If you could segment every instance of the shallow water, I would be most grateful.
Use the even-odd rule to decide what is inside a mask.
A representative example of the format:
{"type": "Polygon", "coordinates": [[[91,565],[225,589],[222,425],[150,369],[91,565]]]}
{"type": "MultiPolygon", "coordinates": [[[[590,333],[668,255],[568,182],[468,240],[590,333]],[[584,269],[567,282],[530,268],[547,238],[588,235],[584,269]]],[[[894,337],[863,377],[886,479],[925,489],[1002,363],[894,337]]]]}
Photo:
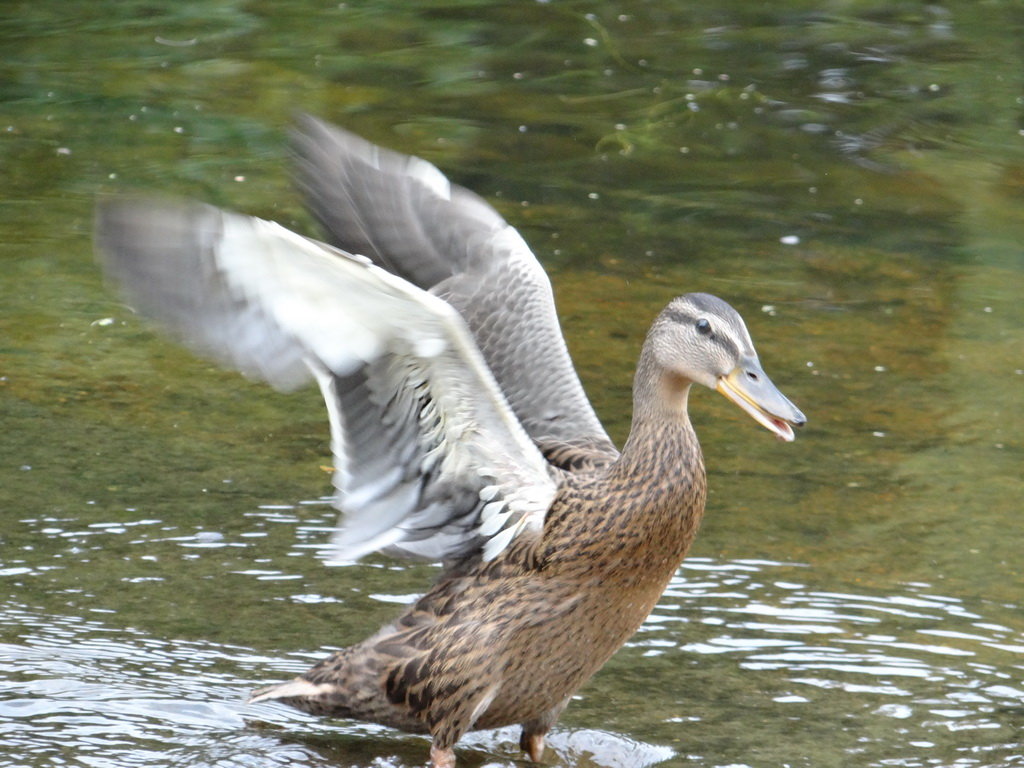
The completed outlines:
{"type": "MultiPolygon", "coordinates": [[[[295,110],[311,111],[379,141],[426,157],[494,203],[525,235],[552,276],[567,337],[591,398],[617,440],[627,432],[632,363],[650,318],[673,294],[700,289],[724,296],[745,314],[768,373],[811,419],[794,444],[781,445],[711,392],[695,392],[690,405],[709,463],[709,512],[695,548],[647,625],[574,700],[551,739],[554,764],[613,766],[1007,766],[1024,764],[1024,532],[1021,521],[1024,390],[1024,109],[1020,3],[742,2],[613,4],[182,2],[164,8],[141,2],[40,0],[0,21],[0,478],[0,766],[421,765],[427,741],[373,726],[316,720],[277,706],[243,704],[252,687],[297,673],[328,651],[364,637],[426,586],[436,569],[378,560],[328,569],[317,557],[332,528],[325,415],[315,391],[283,396],[191,357],[154,333],[103,287],[90,253],[91,208],[96,195],[135,189],[195,197],[315,232],[288,180],[285,130],[295,110]]],[[[470,736],[459,752],[460,765],[505,765],[519,759],[513,729],[470,736]]]]}
{"type": "MultiPolygon", "coordinates": [[[[1022,643],[1012,607],[978,606],[916,583],[889,594],[864,591],[830,592],[807,583],[810,566],[766,561],[725,561],[697,557],[688,561],[643,629],[574,703],[570,726],[559,729],[551,744],[558,763],[590,765],[721,764],[1012,765],[1020,750],[1017,733],[1023,692],[1018,671],[1022,643]]],[[[224,604],[219,624],[250,645],[183,638],[122,623],[120,610],[93,608],[84,616],[34,608],[10,599],[2,608],[4,625],[18,627],[18,635],[0,646],[5,678],[0,708],[9,756],[0,765],[22,765],[29,752],[35,765],[241,765],[421,764],[426,741],[372,726],[322,722],[274,705],[246,706],[243,701],[254,680],[283,678],[305,669],[337,636],[314,623],[301,625],[306,650],[266,650],[267,643],[224,604]]],[[[271,633],[302,619],[303,607],[344,618],[339,602],[360,602],[319,594],[302,578],[268,569],[238,575],[290,584],[249,619],[271,633]]],[[[464,756],[472,763],[507,764],[517,742],[514,728],[469,736],[464,756]]],[[[385,613],[411,594],[367,594],[385,613]]],[[[181,549],[207,544],[202,537],[180,537],[181,549]]],[[[371,574],[360,574],[360,584],[372,582],[371,574]]],[[[209,618],[216,609],[196,609],[209,618]]]]}

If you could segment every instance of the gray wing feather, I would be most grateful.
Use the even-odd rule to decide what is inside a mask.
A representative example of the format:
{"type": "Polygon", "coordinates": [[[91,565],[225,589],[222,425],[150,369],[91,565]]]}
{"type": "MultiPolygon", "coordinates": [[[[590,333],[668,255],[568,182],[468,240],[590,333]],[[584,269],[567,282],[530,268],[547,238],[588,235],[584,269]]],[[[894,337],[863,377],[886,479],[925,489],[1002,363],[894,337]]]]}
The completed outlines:
{"type": "Polygon", "coordinates": [[[120,283],[129,300],[198,350],[285,390],[315,377],[324,395],[330,419],[338,503],[343,515],[336,538],[337,558],[349,560],[375,550],[430,559],[460,557],[482,549],[486,558],[495,556],[521,529],[539,530],[556,489],[549,467],[510,411],[458,314],[443,301],[361,259],[301,237],[277,225],[198,204],[117,201],[98,208],[96,242],[108,273],[120,283]]]}
{"type": "Polygon", "coordinates": [[[487,202],[468,190],[450,183],[436,167],[421,159],[384,149],[348,132],[307,116],[293,135],[298,183],[314,215],[321,221],[333,243],[344,250],[365,255],[393,273],[445,299],[461,313],[505,397],[528,434],[540,446],[551,443],[580,445],[595,455],[613,459],[617,452],[589,403],[571,361],[558,321],[549,279],[523,239],[487,202]]]}
{"type": "Polygon", "coordinates": [[[263,308],[230,291],[215,264],[215,254],[223,234],[221,211],[207,205],[160,203],[158,214],[154,206],[118,201],[97,208],[96,243],[108,275],[116,278],[131,301],[183,341],[253,378],[264,379],[283,392],[293,390],[310,380],[310,371],[302,362],[302,348],[272,320],[263,308]]]}

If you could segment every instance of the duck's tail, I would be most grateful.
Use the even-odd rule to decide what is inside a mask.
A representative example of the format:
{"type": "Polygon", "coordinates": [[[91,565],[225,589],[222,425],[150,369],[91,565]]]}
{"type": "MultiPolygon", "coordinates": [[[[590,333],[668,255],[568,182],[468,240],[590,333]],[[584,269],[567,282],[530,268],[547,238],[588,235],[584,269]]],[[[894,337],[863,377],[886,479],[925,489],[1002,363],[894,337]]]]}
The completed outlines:
{"type": "Polygon", "coordinates": [[[278,701],[311,714],[323,715],[338,714],[338,709],[344,709],[340,705],[340,692],[337,686],[326,682],[314,683],[302,677],[298,677],[290,681],[263,687],[253,692],[246,703],[251,704],[266,701],[278,701]]]}
{"type": "Polygon", "coordinates": [[[398,706],[388,699],[375,679],[343,674],[334,679],[310,679],[303,675],[289,681],[260,688],[254,691],[248,699],[248,704],[275,701],[316,716],[351,719],[383,724],[409,731],[422,733],[428,730],[425,722],[418,718],[405,707],[398,706]]]}

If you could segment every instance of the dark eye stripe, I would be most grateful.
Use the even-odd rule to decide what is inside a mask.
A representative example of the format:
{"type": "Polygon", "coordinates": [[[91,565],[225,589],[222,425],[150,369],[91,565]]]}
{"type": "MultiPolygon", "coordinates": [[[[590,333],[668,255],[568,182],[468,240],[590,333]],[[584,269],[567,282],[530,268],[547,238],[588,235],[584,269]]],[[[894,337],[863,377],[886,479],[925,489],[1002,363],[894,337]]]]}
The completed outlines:
{"type": "MultiPolygon", "coordinates": [[[[740,355],[739,349],[735,342],[730,338],[715,332],[712,327],[712,331],[704,337],[721,347],[731,358],[738,359],[740,355]]],[[[666,310],[664,313],[665,318],[674,323],[678,323],[686,325],[693,325],[701,318],[677,308],[673,307],[666,310]]]]}
{"type": "Polygon", "coordinates": [[[674,323],[685,324],[692,323],[697,319],[696,316],[692,315],[674,307],[664,310],[664,317],[674,323]]]}
{"type": "Polygon", "coordinates": [[[730,338],[713,333],[707,337],[712,340],[727,351],[728,356],[733,359],[739,359],[740,355],[739,348],[730,338]]]}

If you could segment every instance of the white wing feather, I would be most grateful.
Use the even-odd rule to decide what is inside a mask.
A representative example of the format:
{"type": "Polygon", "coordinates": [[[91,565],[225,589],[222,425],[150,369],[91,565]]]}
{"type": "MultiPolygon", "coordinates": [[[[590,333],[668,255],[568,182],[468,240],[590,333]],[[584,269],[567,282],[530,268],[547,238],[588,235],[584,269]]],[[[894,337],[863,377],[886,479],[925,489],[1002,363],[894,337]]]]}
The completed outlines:
{"type": "Polygon", "coordinates": [[[374,550],[429,559],[459,557],[481,549],[488,560],[498,555],[521,530],[539,530],[557,488],[549,467],[512,413],[458,313],[446,302],[359,258],[300,236],[276,224],[203,206],[147,202],[110,202],[99,207],[96,242],[110,274],[120,282],[128,298],[195,347],[245,372],[286,390],[315,377],[328,404],[338,506],[343,514],[336,539],[337,559],[352,560],[374,550]]]}

